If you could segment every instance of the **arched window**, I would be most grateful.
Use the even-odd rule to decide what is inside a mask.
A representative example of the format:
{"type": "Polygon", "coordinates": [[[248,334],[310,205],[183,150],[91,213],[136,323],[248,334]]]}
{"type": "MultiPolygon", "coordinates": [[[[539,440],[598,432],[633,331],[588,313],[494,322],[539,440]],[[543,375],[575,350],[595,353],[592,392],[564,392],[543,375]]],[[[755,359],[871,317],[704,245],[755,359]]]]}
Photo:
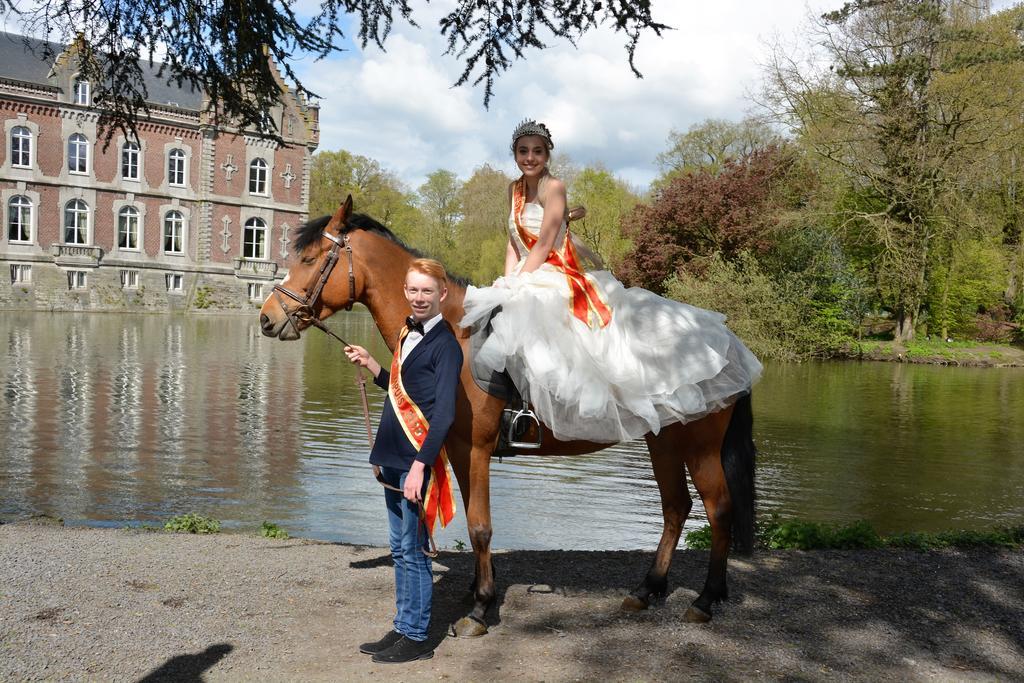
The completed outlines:
{"type": "Polygon", "coordinates": [[[139,180],[140,174],[139,162],[140,154],[140,148],[138,144],[134,142],[125,142],[121,151],[121,175],[123,180],[139,180]]]}
{"type": "Polygon", "coordinates": [[[68,202],[65,207],[64,216],[64,242],[68,244],[87,244],[89,213],[87,204],[83,200],[76,199],[68,202]]]}
{"type": "Polygon", "coordinates": [[[11,164],[15,167],[31,167],[31,161],[32,133],[28,128],[21,126],[17,126],[12,129],[11,134],[11,164]]]}
{"type": "Polygon", "coordinates": [[[8,209],[9,222],[8,227],[8,240],[14,242],[31,242],[31,222],[32,202],[28,197],[17,195],[10,199],[8,209]]]}
{"type": "Polygon", "coordinates": [[[266,234],[267,230],[265,221],[259,218],[251,218],[245,223],[243,233],[243,257],[247,258],[262,259],[266,259],[266,234]]]}
{"type": "Polygon", "coordinates": [[[133,250],[138,249],[139,235],[139,210],[132,206],[125,206],[119,211],[118,218],[118,248],[125,249],[133,250]]]}
{"type": "Polygon", "coordinates": [[[163,243],[165,253],[179,254],[183,252],[183,243],[184,221],[182,213],[175,211],[169,211],[165,216],[164,220],[163,243]]]}
{"type": "Polygon", "coordinates": [[[88,162],[89,142],[85,135],[78,133],[71,135],[68,141],[68,168],[71,173],[88,173],[88,162]]]}
{"type": "Polygon", "coordinates": [[[75,79],[73,88],[74,98],[74,103],[81,105],[91,105],[90,83],[84,79],[75,79]]]}
{"type": "Polygon", "coordinates": [[[250,163],[249,170],[249,190],[250,194],[267,195],[267,175],[268,167],[266,161],[261,158],[256,158],[250,163]]]}
{"type": "Polygon", "coordinates": [[[186,157],[185,153],[182,149],[176,148],[170,151],[168,157],[168,184],[172,185],[185,186],[185,179],[186,157]]]}

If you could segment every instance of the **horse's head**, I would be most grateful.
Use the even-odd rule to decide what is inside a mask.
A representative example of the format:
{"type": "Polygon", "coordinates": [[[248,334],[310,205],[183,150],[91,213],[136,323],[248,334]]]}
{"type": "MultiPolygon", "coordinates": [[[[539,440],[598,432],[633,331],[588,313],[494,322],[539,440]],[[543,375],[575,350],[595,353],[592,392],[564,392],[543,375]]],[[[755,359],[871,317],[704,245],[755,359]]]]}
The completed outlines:
{"type": "Polygon", "coordinates": [[[261,330],[264,335],[285,340],[298,339],[301,331],[313,324],[314,320],[324,320],[341,308],[350,308],[362,293],[358,290],[351,249],[348,243],[348,220],[352,211],[352,199],[349,195],[333,216],[312,220],[296,231],[295,251],[290,259],[288,274],[280,284],[275,286],[259,311],[261,330]]]}

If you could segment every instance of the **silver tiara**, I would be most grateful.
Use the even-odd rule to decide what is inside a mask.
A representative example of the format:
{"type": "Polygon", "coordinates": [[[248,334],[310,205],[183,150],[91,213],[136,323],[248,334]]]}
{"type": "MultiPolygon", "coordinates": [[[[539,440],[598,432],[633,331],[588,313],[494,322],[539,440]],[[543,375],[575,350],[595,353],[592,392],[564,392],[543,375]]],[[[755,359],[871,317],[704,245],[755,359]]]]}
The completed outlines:
{"type": "Polygon", "coordinates": [[[516,128],[512,136],[511,149],[515,153],[515,144],[521,137],[533,135],[542,137],[546,142],[547,149],[550,151],[554,147],[550,132],[544,124],[531,119],[524,119],[516,128]]]}

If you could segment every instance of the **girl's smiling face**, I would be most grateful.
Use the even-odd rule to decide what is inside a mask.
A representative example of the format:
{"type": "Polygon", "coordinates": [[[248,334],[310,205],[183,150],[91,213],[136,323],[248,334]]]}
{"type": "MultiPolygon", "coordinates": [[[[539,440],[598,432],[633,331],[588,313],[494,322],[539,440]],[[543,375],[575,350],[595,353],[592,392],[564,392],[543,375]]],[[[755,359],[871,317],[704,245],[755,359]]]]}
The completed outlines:
{"type": "Polygon", "coordinates": [[[550,158],[550,153],[545,139],[538,135],[528,135],[517,139],[515,146],[515,161],[521,172],[526,176],[539,176],[545,168],[550,158]]]}

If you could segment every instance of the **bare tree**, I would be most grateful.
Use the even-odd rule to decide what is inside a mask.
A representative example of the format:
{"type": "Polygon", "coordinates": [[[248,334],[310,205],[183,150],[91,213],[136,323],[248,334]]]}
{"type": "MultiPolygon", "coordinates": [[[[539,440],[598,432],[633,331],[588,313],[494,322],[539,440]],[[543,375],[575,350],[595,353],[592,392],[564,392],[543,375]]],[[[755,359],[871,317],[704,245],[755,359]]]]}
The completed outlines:
{"type": "Polygon", "coordinates": [[[674,129],[669,134],[669,149],[657,155],[657,163],[664,173],[707,170],[713,174],[719,173],[727,161],[745,158],[754,152],[780,142],[781,138],[769,125],[757,119],[749,117],[737,122],[720,119],[708,119],[692,126],[684,133],[674,129]]]}

